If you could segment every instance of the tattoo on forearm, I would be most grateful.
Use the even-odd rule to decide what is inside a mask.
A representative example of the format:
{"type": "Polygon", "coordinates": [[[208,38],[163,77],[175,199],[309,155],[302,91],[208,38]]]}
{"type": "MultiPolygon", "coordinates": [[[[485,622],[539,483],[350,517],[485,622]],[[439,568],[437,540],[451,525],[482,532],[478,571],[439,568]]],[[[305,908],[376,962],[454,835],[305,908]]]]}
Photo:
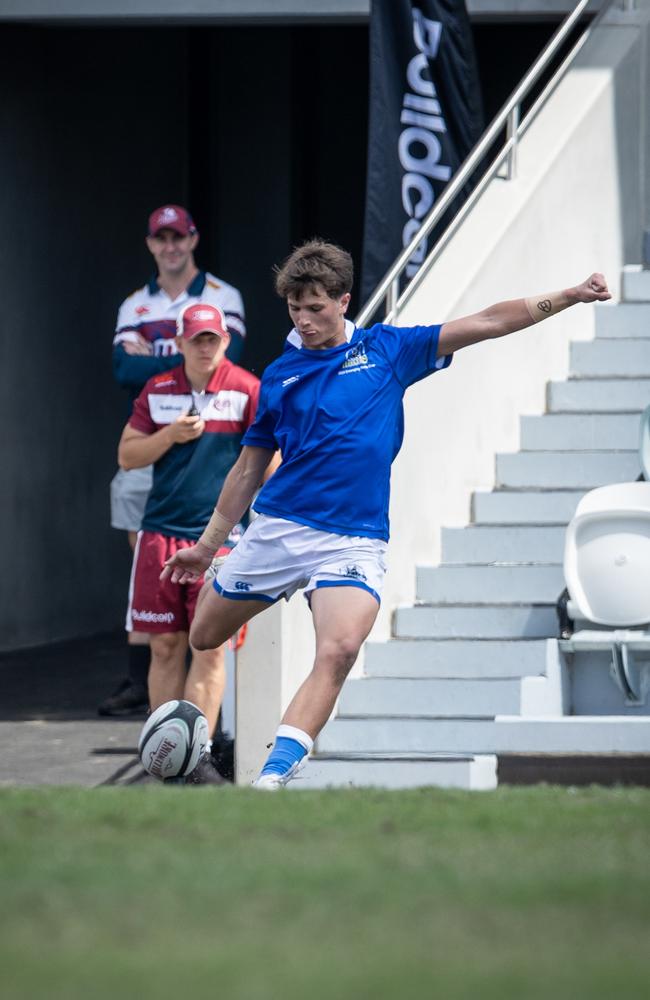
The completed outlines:
{"type": "Polygon", "coordinates": [[[565,291],[548,293],[541,297],[528,298],[524,300],[527,309],[534,323],[539,322],[550,316],[554,315],[565,308],[570,304],[567,299],[565,291]]]}

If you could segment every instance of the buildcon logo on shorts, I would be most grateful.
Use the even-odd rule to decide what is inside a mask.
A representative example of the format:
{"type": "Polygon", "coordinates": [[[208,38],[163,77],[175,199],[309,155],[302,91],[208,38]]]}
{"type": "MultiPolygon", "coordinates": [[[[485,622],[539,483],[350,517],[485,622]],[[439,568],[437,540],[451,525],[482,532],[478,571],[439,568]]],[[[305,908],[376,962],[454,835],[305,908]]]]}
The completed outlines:
{"type": "Polygon", "coordinates": [[[172,624],[176,616],[171,612],[167,612],[159,613],[151,611],[139,611],[134,609],[132,612],[132,617],[134,621],[152,624],[172,624]]]}

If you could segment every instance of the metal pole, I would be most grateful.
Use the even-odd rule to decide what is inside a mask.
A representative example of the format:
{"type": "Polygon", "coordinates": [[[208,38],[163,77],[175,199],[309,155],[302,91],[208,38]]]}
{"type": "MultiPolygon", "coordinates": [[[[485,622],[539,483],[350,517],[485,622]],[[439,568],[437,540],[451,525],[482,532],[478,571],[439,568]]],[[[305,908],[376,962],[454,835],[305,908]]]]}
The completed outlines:
{"type": "Polygon", "coordinates": [[[516,176],[517,170],[518,140],[518,133],[520,106],[516,105],[507,117],[506,141],[512,140],[512,145],[507,158],[506,165],[506,180],[512,180],[516,176]]]}

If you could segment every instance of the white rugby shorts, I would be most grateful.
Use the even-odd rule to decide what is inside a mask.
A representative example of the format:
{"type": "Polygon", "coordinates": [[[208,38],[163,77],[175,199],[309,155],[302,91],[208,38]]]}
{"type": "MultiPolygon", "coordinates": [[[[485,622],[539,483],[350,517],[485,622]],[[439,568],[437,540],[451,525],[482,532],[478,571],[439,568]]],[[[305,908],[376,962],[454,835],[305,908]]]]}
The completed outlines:
{"type": "Polygon", "coordinates": [[[386,569],[386,541],[378,539],[329,533],[281,518],[259,515],[253,521],[234,550],[219,568],[213,583],[215,590],[224,597],[237,600],[254,599],[272,603],[283,597],[288,600],[298,589],[303,589],[307,598],[316,588],[352,586],[366,590],[379,602],[386,569]]]}

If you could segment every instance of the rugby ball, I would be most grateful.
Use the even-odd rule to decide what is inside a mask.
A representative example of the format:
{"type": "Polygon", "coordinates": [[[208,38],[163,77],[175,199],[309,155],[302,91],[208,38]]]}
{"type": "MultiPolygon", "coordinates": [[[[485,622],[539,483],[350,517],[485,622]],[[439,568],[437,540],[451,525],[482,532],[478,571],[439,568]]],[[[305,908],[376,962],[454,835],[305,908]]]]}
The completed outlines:
{"type": "Polygon", "coordinates": [[[148,718],[143,728],[138,745],[138,750],[143,767],[150,774],[162,780],[173,777],[188,775],[196,766],[205,750],[209,736],[208,721],[197,706],[187,700],[172,700],[158,707],[148,718]]]}

